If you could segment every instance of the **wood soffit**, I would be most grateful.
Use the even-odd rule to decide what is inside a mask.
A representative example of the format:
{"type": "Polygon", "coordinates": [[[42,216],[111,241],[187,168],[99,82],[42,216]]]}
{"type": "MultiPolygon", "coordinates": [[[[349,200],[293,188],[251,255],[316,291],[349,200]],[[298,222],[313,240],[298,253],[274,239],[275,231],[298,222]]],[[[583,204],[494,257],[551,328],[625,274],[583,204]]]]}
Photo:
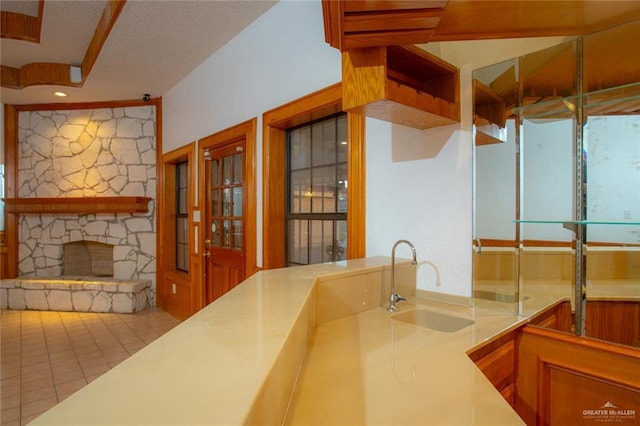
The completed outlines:
{"type": "Polygon", "coordinates": [[[468,0],[423,0],[401,1],[368,0],[322,0],[326,42],[342,51],[357,48],[409,44],[423,44],[431,42],[550,36],[586,35],[640,18],[640,2],[632,1],[565,0],[547,1],[512,0],[508,1],[468,0]]]}
{"type": "MultiPolygon", "coordinates": [[[[64,63],[38,62],[26,64],[18,68],[1,65],[0,81],[2,87],[17,89],[38,85],[57,85],[75,87],[82,87],[93,67],[102,48],[127,0],[108,0],[80,66],[78,70],[73,70],[72,64],[64,63]],[[77,75],[72,78],[72,72],[77,75]]],[[[2,38],[19,40],[34,43],[40,43],[45,0],[38,0],[38,15],[34,16],[4,10],[0,12],[1,28],[0,34],[2,38]]]]}

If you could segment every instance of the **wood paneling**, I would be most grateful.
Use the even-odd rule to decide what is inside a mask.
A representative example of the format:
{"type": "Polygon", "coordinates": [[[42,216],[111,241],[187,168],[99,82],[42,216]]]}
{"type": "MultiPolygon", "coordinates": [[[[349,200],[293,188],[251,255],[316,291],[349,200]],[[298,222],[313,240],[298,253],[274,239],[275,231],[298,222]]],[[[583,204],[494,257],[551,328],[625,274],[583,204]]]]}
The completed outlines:
{"type": "Polygon", "coordinates": [[[182,320],[186,319],[194,313],[190,309],[192,294],[192,286],[191,281],[187,274],[174,271],[164,274],[162,282],[158,279],[158,288],[164,288],[168,290],[164,296],[158,299],[158,306],[162,307],[167,312],[176,318],[182,320]]]}
{"type": "Polygon", "coordinates": [[[568,0],[546,1],[513,0],[509,1],[476,0],[452,0],[447,3],[444,14],[430,41],[472,40],[506,38],[576,35],[588,34],[636,19],[640,16],[640,4],[636,2],[582,1],[568,0]]]}
{"type": "MultiPolygon", "coordinates": [[[[590,410],[604,410],[608,413],[609,405],[617,406],[616,410],[637,410],[640,403],[640,350],[592,339],[578,337],[568,333],[559,332],[534,326],[525,326],[520,336],[518,347],[516,394],[516,410],[527,424],[547,425],[582,424],[590,420],[590,410]]],[[[639,420],[637,416],[628,423],[633,424],[639,420]]]]}
{"type": "Polygon", "coordinates": [[[586,313],[586,329],[585,333],[587,336],[611,342],[635,347],[640,349],[640,301],[626,300],[587,300],[586,313]]]}
{"type": "Polygon", "coordinates": [[[527,37],[580,35],[589,34],[640,18],[640,3],[631,1],[582,1],[568,0],[546,1],[513,0],[509,1],[476,0],[406,1],[323,0],[323,13],[326,41],[332,46],[342,51],[355,48],[426,43],[434,41],[472,40],[527,37]]]}
{"type": "Polygon", "coordinates": [[[500,392],[510,405],[514,406],[515,368],[516,370],[516,338],[518,331],[513,330],[487,343],[481,347],[470,351],[468,355],[499,392],[500,392]]]}
{"type": "Polygon", "coordinates": [[[79,214],[92,213],[144,213],[148,212],[148,204],[151,198],[147,197],[69,197],[50,198],[41,197],[37,198],[9,198],[5,199],[6,207],[7,212],[23,214],[25,213],[46,214],[69,213],[79,214]]]}
{"type": "Polygon", "coordinates": [[[44,0],[39,0],[38,11],[38,15],[34,16],[18,13],[6,11],[0,11],[0,37],[3,38],[13,39],[36,43],[40,43],[41,30],[44,5],[44,0]]]}
{"type": "MultiPolygon", "coordinates": [[[[286,129],[311,121],[332,115],[342,110],[342,86],[338,83],[264,113],[263,120],[263,269],[271,269],[285,266],[285,215],[286,129]]],[[[348,164],[348,228],[347,245],[349,258],[365,257],[365,185],[364,120],[361,116],[348,114],[349,155],[348,164]]]]}
{"type": "Polygon", "coordinates": [[[569,332],[573,332],[572,323],[573,319],[570,301],[562,301],[556,305],[530,318],[529,323],[532,325],[536,325],[540,327],[547,328],[559,331],[569,332]]]}
{"type": "Polygon", "coordinates": [[[37,85],[57,85],[77,87],[82,85],[71,81],[71,67],[69,64],[55,63],[31,63],[25,65],[18,69],[2,65],[2,87],[17,89],[21,89],[25,87],[37,85]]]}

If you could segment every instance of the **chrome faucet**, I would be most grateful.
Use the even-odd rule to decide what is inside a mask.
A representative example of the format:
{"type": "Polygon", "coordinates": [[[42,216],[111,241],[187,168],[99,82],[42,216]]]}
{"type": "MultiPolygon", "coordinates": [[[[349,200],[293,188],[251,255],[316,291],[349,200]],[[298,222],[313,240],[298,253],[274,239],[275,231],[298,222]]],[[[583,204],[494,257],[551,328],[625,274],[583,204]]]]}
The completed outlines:
{"type": "Polygon", "coordinates": [[[390,312],[396,312],[400,309],[396,305],[397,302],[402,301],[407,299],[400,295],[395,293],[395,252],[398,245],[402,243],[406,244],[411,248],[413,260],[412,261],[412,265],[417,265],[416,251],[413,244],[407,240],[399,240],[393,245],[392,252],[392,268],[391,285],[391,289],[389,299],[389,305],[386,309],[390,312]]]}

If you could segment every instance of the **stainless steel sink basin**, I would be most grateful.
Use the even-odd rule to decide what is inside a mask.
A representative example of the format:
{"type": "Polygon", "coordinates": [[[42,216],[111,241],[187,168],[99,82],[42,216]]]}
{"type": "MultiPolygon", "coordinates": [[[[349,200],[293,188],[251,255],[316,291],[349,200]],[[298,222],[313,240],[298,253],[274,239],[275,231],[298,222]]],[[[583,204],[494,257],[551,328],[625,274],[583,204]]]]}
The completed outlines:
{"type": "Polygon", "coordinates": [[[440,313],[423,309],[416,309],[399,313],[392,316],[393,319],[413,324],[421,327],[443,332],[452,333],[474,324],[474,321],[467,319],[440,313]]]}
{"type": "MultiPolygon", "coordinates": [[[[515,294],[500,293],[492,291],[484,290],[474,290],[474,297],[482,299],[500,302],[505,303],[513,303],[516,301],[515,294]]],[[[522,296],[519,301],[524,301],[530,298],[527,296],[522,296]]]]}

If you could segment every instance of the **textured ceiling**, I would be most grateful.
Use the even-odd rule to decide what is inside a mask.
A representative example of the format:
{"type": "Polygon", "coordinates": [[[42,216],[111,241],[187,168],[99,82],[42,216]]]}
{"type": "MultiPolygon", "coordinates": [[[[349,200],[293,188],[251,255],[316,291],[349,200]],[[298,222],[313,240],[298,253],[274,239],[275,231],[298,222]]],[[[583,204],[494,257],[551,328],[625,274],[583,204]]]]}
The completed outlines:
{"type": "MultiPolygon", "coordinates": [[[[138,99],[145,93],[159,97],[276,3],[269,0],[193,0],[151,1],[129,0],[124,7],[82,88],[54,86],[31,86],[20,90],[1,88],[0,101],[7,104],[31,104],[60,102],[60,98],[53,98],[52,91],[63,88],[70,95],[63,102],[83,102],[138,99]]],[[[36,62],[58,62],[80,65],[107,0],[74,1],[58,0],[46,0],[40,45],[23,41],[2,39],[0,43],[0,60],[2,64],[14,67],[36,62]]],[[[12,4],[3,0],[0,4],[3,10],[14,10],[12,4]]]]}

